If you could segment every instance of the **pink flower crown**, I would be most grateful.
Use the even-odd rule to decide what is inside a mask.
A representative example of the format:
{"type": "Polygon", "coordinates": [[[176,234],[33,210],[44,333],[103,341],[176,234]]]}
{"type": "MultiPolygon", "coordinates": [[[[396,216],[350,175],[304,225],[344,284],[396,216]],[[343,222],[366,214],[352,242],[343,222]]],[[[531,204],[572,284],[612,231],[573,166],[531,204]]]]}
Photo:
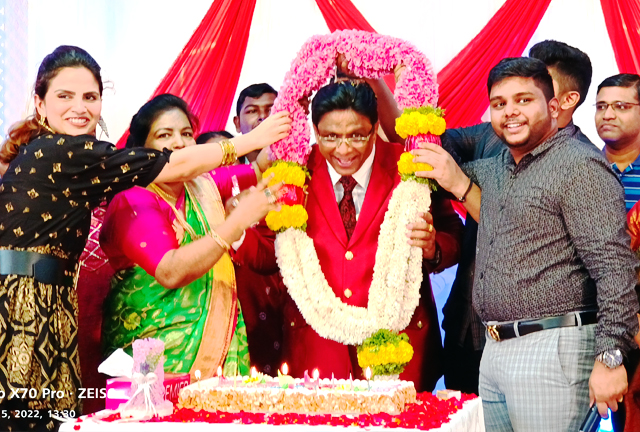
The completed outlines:
{"type": "Polygon", "coordinates": [[[271,145],[271,159],[282,160],[306,165],[311,148],[309,144],[310,134],[306,113],[299,100],[322,87],[333,75],[338,53],[343,54],[349,63],[349,69],[362,78],[378,79],[393,71],[394,67],[401,64],[405,66],[396,86],[394,97],[400,109],[428,106],[436,106],[438,98],[438,87],[435,74],[428,59],[410,43],[397,38],[356,30],[341,30],[328,35],[316,35],[307,40],[298,53],[286,75],[272,109],[272,113],[285,110],[291,112],[292,122],[292,130],[288,137],[271,145]]]}

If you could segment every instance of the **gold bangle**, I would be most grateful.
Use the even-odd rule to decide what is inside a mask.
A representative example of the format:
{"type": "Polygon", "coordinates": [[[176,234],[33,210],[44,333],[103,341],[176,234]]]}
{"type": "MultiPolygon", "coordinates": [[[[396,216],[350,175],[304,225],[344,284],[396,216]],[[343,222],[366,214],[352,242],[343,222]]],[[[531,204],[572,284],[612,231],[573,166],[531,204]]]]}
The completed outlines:
{"type": "Polygon", "coordinates": [[[228,252],[231,248],[231,247],[228,242],[225,241],[218,233],[213,230],[211,230],[208,234],[218,245],[226,251],[228,252]]]}
{"type": "Polygon", "coordinates": [[[228,155],[227,156],[227,151],[226,146],[224,143],[225,140],[223,140],[218,143],[220,146],[222,153],[221,159],[220,166],[224,166],[228,155]]]}
{"type": "Polygon", "coordinates": [[[237,154],[235,146],[231,140],[226,139],[219,142],[223,153],[221,164],[222,166],[226,166],[231,165],[237,160],[237,154]]]}

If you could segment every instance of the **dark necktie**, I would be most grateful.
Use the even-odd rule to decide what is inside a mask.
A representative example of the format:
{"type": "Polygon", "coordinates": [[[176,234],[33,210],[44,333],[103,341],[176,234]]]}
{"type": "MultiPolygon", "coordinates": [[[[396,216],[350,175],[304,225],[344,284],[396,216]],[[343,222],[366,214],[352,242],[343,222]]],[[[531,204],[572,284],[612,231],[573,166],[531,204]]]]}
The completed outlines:
{"type": "Polygon", "coordinates": [[[343,185],[344,191],[343,197],[339,204],[339,209],[348,239],[350,239],[351,235],[352,235],[356,225],[356,211],[352,193],[357,183],[355,179],[351,176],[344,176],[338,181],[343,185]]]}

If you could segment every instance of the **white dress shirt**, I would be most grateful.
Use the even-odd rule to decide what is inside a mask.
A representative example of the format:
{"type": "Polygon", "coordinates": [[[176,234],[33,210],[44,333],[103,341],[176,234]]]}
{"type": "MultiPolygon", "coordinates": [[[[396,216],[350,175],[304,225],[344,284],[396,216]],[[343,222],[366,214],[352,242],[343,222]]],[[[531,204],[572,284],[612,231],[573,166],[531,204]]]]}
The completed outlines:
{"type": "MultiPolygon", "coordinates": [[[[357,221],[363,204],[370,179],[372,171],[372,166],[375,153],[375,143],[371,153],[369,156],[364,162],[358,171],[351,176],[358,182],[352,193],[356,211],[356,221],[357,221]]],[[[342,184],[340,183],[341,175],[335,171],[331,164],[327,161],[329,174],[332,182],[337,203],[340,203],[344,194],[344,189],[342,184]]]]}

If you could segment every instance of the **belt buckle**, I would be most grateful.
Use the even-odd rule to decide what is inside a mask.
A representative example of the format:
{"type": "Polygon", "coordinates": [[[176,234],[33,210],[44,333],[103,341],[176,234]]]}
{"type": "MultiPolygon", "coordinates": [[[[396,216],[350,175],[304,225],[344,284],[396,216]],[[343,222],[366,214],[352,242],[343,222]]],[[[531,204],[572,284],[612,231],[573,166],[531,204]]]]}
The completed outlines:
{"type": "Polygon", "coordinates": [[[498,342],[500,341],[500,336],[496,325],[488,325],[487,328],[488,333],[491,338],[498,342]]]}

